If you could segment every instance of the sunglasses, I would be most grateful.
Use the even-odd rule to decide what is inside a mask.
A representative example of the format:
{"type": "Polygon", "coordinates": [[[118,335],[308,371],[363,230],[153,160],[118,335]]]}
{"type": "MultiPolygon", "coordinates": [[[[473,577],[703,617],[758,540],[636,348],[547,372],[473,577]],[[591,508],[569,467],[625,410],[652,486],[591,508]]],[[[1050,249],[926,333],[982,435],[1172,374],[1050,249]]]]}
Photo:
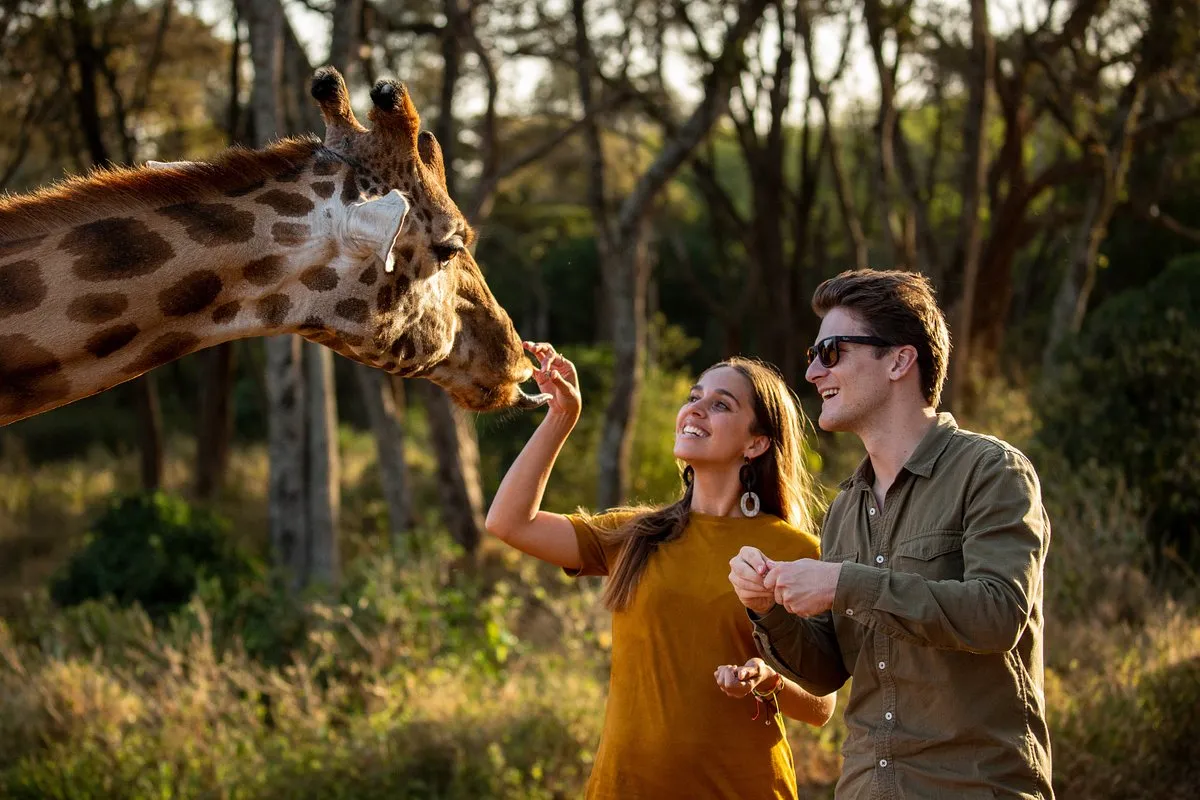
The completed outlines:
{"type": "Polygon", "coordinates": [[[879,347],[886,347],[895,346],[890,342],[875,336],[836,335],[825,338],[807,349],[806,353],[808,366],[812,364],[817,358],[826,369],[831,368],[837,364],[840,356],[839,344],[844,343],[871,345],[879,347]]]}

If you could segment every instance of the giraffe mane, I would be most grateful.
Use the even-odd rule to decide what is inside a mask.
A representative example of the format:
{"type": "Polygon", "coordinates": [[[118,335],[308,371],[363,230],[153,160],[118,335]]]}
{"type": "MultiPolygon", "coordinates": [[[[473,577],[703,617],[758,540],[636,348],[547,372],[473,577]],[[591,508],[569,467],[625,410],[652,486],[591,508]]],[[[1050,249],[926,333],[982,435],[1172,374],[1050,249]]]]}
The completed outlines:
{"type": "Polygon", "coordinates": [[[252,150],[238,146],[229,148],[207,162],[188,162],[180,166],[167,168],[127,167],[99,168],[81,176],[73,176],[27,194],[0,195],[0,241],[48,233],[60,227],[72,226],[110,215],[116,211],[128,212],[199,199],[217,194],[244,191],[263,181],[300,167],[323,147],[321,141],[313,135],[283,139],[261,150],[252,150]]]}

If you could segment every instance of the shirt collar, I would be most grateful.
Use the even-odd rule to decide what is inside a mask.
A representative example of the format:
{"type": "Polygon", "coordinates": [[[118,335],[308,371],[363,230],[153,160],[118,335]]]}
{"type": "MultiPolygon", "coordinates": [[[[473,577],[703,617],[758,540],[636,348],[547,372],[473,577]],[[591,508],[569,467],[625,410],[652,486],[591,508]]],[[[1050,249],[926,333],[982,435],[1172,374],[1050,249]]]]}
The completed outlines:
{"type": "MultiPolygon", "coordinates": [[[[949,443],[958,426],[953,415],[947,412],[941,412],[937,416],[935,425],[924,436],[905,464],[904,469],[913,474],[926,478],[930,477],[937,461],[949,443]]],[[[838,485],[844,491],[852,488],[869,489],[874,479],[873,469],[869,457],[864,457],[852,475],[838,485]]]]}

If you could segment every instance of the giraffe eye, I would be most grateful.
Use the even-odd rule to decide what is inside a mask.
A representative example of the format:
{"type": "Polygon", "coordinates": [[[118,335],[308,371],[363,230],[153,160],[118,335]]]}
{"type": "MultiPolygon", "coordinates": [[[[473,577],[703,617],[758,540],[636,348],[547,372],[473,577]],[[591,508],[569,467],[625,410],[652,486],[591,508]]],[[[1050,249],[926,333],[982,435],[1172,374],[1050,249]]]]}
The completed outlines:
{"type": "Polygon", "coordinates": [[[441,265],[445,265],[464,249],[462,246],[455,243],[441,243],[432,245],[431,249],[435,257],[441,265]]]}

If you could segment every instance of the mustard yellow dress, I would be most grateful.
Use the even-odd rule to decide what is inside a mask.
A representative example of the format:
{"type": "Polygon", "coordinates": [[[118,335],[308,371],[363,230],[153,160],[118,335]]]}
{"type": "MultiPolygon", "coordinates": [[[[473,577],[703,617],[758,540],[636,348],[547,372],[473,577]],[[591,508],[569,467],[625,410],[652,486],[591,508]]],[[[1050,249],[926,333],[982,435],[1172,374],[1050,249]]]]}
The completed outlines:
{"type": "MultiPolygon", "coordinates": [[[[750,519],[693,514],[682,536],[652,554],[628,608],[613,614],[611,676],[605,723],[587,790],[588,800],[715,800],[796,799],[797,791],[791,751],[778,717],[766,726],[767,711],[754,720],[755,700],[729,698],[716,684],[713,671],[721,664],[743,664],[756,655],[751,624],[728,580],[729,561],[743,545],[755,546],[777,561],[819,557],[819,539],[765,513],[750,519]]],[[[607,575],[617,553],[603,546],[595,530],[577,516],[570,516],[583,559],[578,575],[607,575]]],[[[592,524],[601,529],[615,528],[630,517],[626,511],[593,517],[592,524]]]]}

